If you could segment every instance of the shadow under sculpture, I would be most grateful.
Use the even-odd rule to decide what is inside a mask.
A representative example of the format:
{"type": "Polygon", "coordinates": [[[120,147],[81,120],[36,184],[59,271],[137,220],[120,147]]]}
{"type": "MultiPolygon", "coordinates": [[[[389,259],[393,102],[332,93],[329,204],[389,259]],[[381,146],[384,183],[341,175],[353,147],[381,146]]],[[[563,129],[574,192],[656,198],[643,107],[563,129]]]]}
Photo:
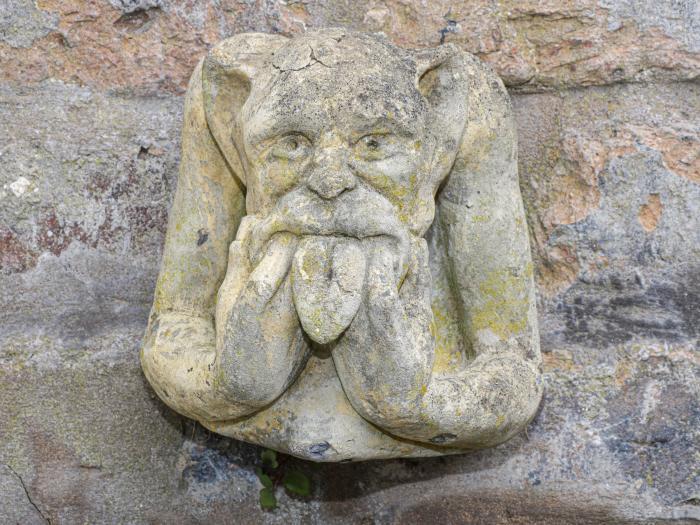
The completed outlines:
{"type": "Polygon", "coordinates": [[[148,379],[165,404],[218,433],[317,461],[430,456],[496,445],[521,432],[535,414],[542,395],[541,362],[527,227],[518,185],[515,128],[509,98],[500,80],[474,57],[450,45],[416,52],[397,48],[380,36],[325,29],[292,39],[267,34],[242,34],[221,42],[200,62],[190,81],[186,101],[179,183],[170,216],[163,261],[140,361],[148,379]]]}

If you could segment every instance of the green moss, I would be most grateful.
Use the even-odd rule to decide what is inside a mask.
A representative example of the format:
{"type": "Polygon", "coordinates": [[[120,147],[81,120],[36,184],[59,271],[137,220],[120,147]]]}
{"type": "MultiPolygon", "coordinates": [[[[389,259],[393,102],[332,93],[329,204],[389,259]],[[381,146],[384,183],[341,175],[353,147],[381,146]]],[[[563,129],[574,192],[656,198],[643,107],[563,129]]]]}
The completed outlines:
{"type": "Polygon", "coordinates": [[[489,215],[478,215],[476,214],[471,216],[473,222],[480,223],[482,223],[489,222],[491,218],[490,217],[489,215]]]}
{"type": "Polygon", "coordinates": [[[501,339],[506,340],[521,334],[527,327],[527,313],[529,309],[526,279],[521,276],[516,276],[508,269],[492,270],[479,285],[479,289],[483,298],[481,305],[475,309],[472,318],[473,327],[475,331],[484,330],[489,330],[501,339]]]}

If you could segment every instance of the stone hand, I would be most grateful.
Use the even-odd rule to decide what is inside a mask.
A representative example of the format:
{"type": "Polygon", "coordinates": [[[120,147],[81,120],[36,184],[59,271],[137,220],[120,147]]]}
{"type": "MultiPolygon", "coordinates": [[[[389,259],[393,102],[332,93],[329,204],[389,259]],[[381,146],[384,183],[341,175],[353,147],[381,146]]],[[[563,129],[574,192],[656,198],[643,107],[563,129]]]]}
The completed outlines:
{"type": "Polygon", "coordinates": [[[231,243],[227,275],[219,291],[217,310],[217,385],[227,395],[238,402],[252,406],[263,406],[271,402],[282,393],[295,378],[308,357],[308,351],[294,306],[289,271],[299,241],[297,237],[287,232],[275,233],[264,245],[264,254],[251,257],[250,249],[253,244],[255,218],[248,218],[242,222],[236,240],[231,243]],[[257,259],[258,263],[253,265],[250,258],[257,259]]]}
{"type": "Polygon", "coordinates": [[[409,255],[409,269],[404,279],[394,271],[397,255],[390,245],[377,238],[370,246],[363,297],[358,312],[350,326],[333,351],[333,356],[343,387],[355,409],[366,418],[388,430],[399,427],[403,432],[412,423],[401,418],[401,413],[414,414],[416,406],[429,381],[434,354],[432,337],[430,333],[431,311],[431,282],[426,241],[421,238],[412,238],[409,255]]]}
{"type": "Polygon", "coordinates": [[[431,308],[432,287],[427,245],[424,240],[413,238],[408,274],[398,290],[396,284],[398,280],[393,272],[392,251],[380,248],[373,251],[369,259],[364,296],[357,315],[332,353],[345,392],[354,408],[366,419],[394,435],[435,444],[451,443],[457,445],[472,442],[487,442],[499,435],[508,435],[525,422],[542,394],[536,366],[517,353],[500,348],[484,351],[462,368],[447,375],[436,374],[433,368],[435,343],[430,326],[433,318],[431,308]],[[503,422],[501,426],[494,423],[499,417],[503,422]]]}

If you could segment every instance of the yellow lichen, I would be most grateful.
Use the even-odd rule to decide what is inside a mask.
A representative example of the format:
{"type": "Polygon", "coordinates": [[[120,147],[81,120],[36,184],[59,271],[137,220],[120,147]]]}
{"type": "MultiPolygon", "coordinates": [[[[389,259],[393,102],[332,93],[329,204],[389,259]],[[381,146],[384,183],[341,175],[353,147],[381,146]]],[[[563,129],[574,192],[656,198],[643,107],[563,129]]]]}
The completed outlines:
{"type": "Polygon", "coordinates": [[[501,269],[492,270],[479,285],[479,289],[483,298],[481,305],[475,308],[472,318],[472,325],[475,331],[484,330],[489,330],[503,341],[523,333],[527,326],[527,314],[529,305],[526,280],[521,277],[514,276],[510,270],[506,268],[501,269]]]}

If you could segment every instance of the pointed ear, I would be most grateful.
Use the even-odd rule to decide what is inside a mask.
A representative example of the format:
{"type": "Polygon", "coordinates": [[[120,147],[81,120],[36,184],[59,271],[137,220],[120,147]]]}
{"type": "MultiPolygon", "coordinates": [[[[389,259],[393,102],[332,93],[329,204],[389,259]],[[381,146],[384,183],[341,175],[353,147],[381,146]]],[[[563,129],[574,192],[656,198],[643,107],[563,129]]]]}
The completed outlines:
{"type": "Polygon", "coordinates": [[[468,83],[465,66],[464,53],[451,43],[434,48],[416,51],[414,57],[416,64],[416,86],[426,100],[430,109],[427,125],[427,133],[433,139],[434,149],[430,192],[434,192],[453,164],[466,124],[467,115],[468,83]]]}
{"type": "Polygon", "coordinates": [[[474,355],[486,351],[509,352],[515,349],[535,364],[540,360],[535,291],[526,217],[519,187],[517,152],[517,128],[509,96],[502,82],[490,68],[474,56],[465,54],[464,76],[468,79],[468,119],[453,166],[437,197],[437,249],[443,254],[455,299],[465,345],[474,355]]]}
{"type": "Polygon", "coordinates": [[[468,84],[465,63],[465,54],[453,45],[447,44],[436,48],[414,51],[413,56],[415,63],[415,86],[423,97],[428,107],[423,138],[424,150],[422,176],[416,193],[411,222],[411,229],[422,236],[432,223],[435,215],[435,196],[440,185],[448,176],[458,154],[467,119],[468,84]]]}
{"type": "Polygon", "coordinates": [[[242,108],[249,96],[254,82],[260,82],[268,73],[269,65],[274,51],[286,43],[288,38],[276,35],[249,33],[235,36],[220,43],[211,50],[205,59],[202,68],[203,99],[206,118],[210,130],[223,155],[236,176],[245,184],[246,180],[246,165],[242,150],[240,117],[242,108]]]}

